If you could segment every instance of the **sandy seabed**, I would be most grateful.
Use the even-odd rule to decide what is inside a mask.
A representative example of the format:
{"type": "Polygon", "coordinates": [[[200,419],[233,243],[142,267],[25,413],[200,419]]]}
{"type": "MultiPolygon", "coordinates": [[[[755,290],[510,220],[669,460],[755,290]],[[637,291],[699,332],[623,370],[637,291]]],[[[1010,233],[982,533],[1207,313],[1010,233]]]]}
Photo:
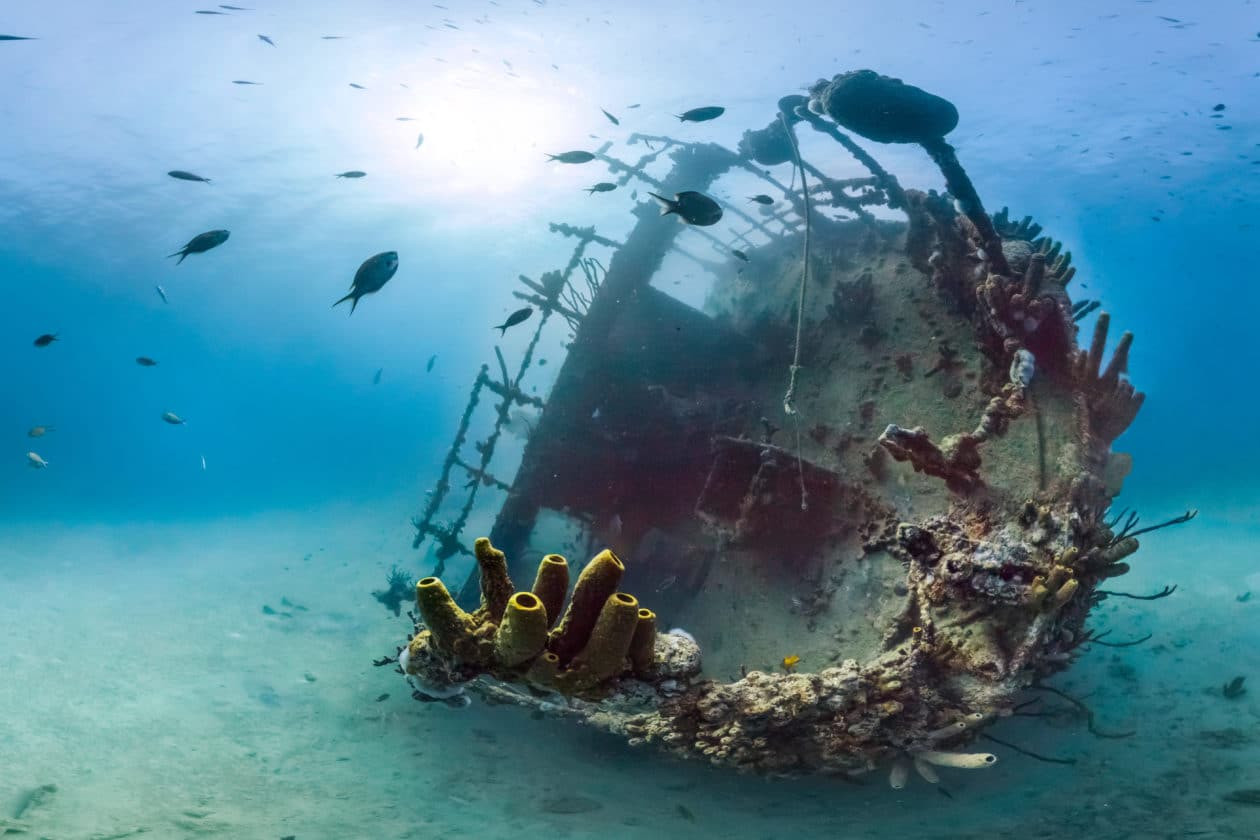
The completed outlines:
{"type": "MultiPolygon", "coordinates": [[[[992,770],[944,771],[937,789],[915,778],[903,792],[891,791],[882,772],[852,783],[819,779],[785,781],[743,777],[625,747],[615,738],[510,708],[415,703],[400,676],[370,663],[399,644],[409,628],[369,597],[395,562],[419,573],[419,555],[410,550],[404,509],[288,512],[214,521],[110,524],[37,523],[0,526],[0,836],[62,840],[208,837],[313,840],[360,838],[717,838],[839,838],[1260,837],[1260,806],[1226,802],[1222,793],[1260,786],[1260,575],[1254,572],[1255,528],[1204,520],[1151,541],[1120,588],[1140,592],[1179,582],[1175,596],[1155,603],[1111,599],[1091,622],[1119,641],[1152,632],[1152,640],[1132,649],[1095,648],[1054,685],[1087,699],[1102,729],[1137,734],[1116,740],[1091,737],[1079,717],[1056,715],[1005,720],[989,732],[1004,740],[1075,764],[1044,764],[992,743],[982,745],[1002,758],[992,770]],[[1255,681],[1255,689],[1235,701],[1223,698],[1220,685],[1237,674],[1255,681]],[[1222,572],[1212,580],[1193,573],[1212,563],[1222,572]],[[32,792],[46,784],[56,789],[28,804],[32,792]]],[[[1048,698],[1029,710],[1051,711],[1062,706],[1048,698]]]]}

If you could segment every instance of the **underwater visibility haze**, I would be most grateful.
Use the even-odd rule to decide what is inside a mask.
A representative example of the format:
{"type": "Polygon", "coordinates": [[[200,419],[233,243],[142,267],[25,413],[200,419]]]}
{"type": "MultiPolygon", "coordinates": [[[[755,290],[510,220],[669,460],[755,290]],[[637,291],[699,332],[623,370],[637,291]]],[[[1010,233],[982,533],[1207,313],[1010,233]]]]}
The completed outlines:
{"type": "Polygon", "coordinates": [[[142,0],[0,8],[0,339],[5,371],[0,468],[0,837],[677,838],[1260,837],[1260,567],[1254,257],[1260,213],[1260,9],[1246,0],[1030,0],[855,3],[582,3],[551,0],[176,5],[142,0]]]}

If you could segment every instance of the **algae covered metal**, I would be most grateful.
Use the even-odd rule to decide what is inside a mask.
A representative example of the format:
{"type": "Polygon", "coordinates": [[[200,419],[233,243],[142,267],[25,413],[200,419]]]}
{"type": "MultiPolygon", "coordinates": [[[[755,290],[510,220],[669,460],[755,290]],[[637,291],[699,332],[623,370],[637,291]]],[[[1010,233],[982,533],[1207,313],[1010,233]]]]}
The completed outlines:
{"type": "Polygon", "coordinates": [[[592,230],[552,226],[581,242],[572,262],[519,295],[544,313],[560,315],[574,332],[567,355],[511,481],[487,477],[488,456],[511,407],[526,399],[520,387],[534,343],[514,378],[500,356],[501,382],[483,368],[438,485],[416,522],[418,543],[435,538],[439,559],[473,553],[475,572],[453,597],[435,576],[419,581],[419,624],[399,663],[422,695],[478,694],[584,720],[646,745],[743,771],[779,774],[854,774],[882,768],[899,788],[912,770],[931,783],[938,768],[984,768],[998,759],[969,746],[983,727],[1012,711],[1027,689],[1064,669],[1090,637],[1084,625],[1102,581],[1124,573],[1138,540],[1107,513],[1129,464],[1110,444],[1131,423],[1143,400],[1125,376],[1132,335],[1125,333],[1107,359],[1110,316],[1099,314],[1087,345],[1078,342],[1078,318],[1089,303],[1070,296],[1071,255],[1030,220],[988,213],[945,137],[958,119],[949,102],[896,80],[861,71],[818,83],[808,96],[785,96],[768,127],[746,133],[738,151],[661,139],[637,166],[597,153],[624,185],[639,181],[663,194],[710,189],[728,177],[780,196],[753,213],[728,205],[733,239],[682,226],[643,203],[625,243],[597,242],[613,252],[606,271],[593,270],[582,250],[599,239],[592,230]],[[948,191],[905,188],[849,135],[919,145],[939,164],[948,191]],[[503,498],[489,539],[463,546],[469,498],[445,524],[436,518],[459,468],[503,498]],[[796,133],[805,126],[831,137],[861,170],[832,178],[797,153],[796,133]],[[476,465],[460,455],[478,392],[497,394],[496,423],[476,465]],[[680,265],[701,266],[713,277],[702,311],[661,290],[680,265]],[[588,559],[566,603],[570,563],[588,559]],[[647,170],[664,153],[673,165],[662,179],[647,170]],[[764,167],[793,166],[792,187],[764,167]],[[536,581],[518,592],[511,579],[536,581]]]}

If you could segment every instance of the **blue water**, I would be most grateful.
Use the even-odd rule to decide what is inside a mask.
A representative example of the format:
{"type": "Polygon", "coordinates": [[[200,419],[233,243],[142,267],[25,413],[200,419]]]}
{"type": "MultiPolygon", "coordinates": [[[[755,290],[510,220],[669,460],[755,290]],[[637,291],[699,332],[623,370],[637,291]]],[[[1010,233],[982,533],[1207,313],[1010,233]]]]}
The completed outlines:
{"type": "MultiPolygon", "coordinates": [[[[1255,745],[1210,751],[1192,729],[1232,727],[1254,739],[1260,715],[1255,692],[1226,707],[1209,690],[1238,673],[1260,682],[1255,611],[1259,602],[1260,450],[1256,436],[1256,237],[1260,224],[1260,11],[1254,3],[1156,0],[752,4],[748,2],[240,2],[252,10],[205,16],[165,0],[9,5],[0,10],[0,33],[38,39],[0,42],[0,359],[0,827],[8,800],[41,783],[59,785],[39,830],[63,838],[147,828],[158,837],[194,836],[211,819],[227,837],[420,837],[555,831],[561,836],[834,836],[896,824],[913,836],[1002,836],[1043,824],[1052,837],[1057,814],[1127,778],[1134,820],[1168,815],[1166,836],[1260,836],[1260,808],[1221,803],[1220,788],[1260,788],[1255,745]],[[1167,601],[1110,604],[1098,614],[1178,648],[1175,660],[1145,650],[1095,651],[1070,676],[1115,718],[1141,724],[1140,739],[1116,743],[1062,735],[1083,762],[1071,770],[1023,765],[977,783],[971,801],[923,800],[917,823],[884,791],[830,807],[826,782],[779,787],[671,766],[663,812],[598,828],[618,799],[650,800],[655,765],[579,733],[529,731],[565,746],[551,768],[571,791],[594,765],[604,813],[541,823],[517,787],[486,795],[485,767],[511,777],[515,717],[479,709],[470,759],[464,722],[409,703],[403,685],[364,665],[404,633],[367,596],[391,565],[428,570],[408,523],[436,476],[479,365],[522,353],[533,329],[491,330],[517,307],[518,274],[537,277],[567,261],[573,243],[547,231],[549,221],[586,225],[620,239],[634,224],[628,190],[588,195],[605,170],[548,163],[544,154],[618,144],[633,131],[735,146],[743,129],[764,126],[779,98],[840,71],[868,66],[948,96],[963,116],[951,138],[988,206],[1031,215],[1073,252],[1078,283],[1136,337],[1129,375],[1148,396],[1137,422],[1114,446],[1135,458],[1123,500],[1153,521],[1197,507],[1197,521],[1147,541],[1126,589],[1179,585],[1167,601]],[[387,249],[400,253],[400,270],[381,292],[335,308],[362,260],[387,249]],[[177,264],[167,257],[198,232],[229,228],[225,245],[177,264]],[[307,601],[322,617],[261,622],[258,606],[307,601]],[[681,125],[672,115],[708,103],[727,107],[719,121],[681,125]],[[1125,690],[1107,674],[1117,660],[1136,668],[1142,690],[1125,690]],[[172,168],[210,177],[209,185],[168,178],[172,168]],[[218,653],[189,662],[202,639],[218,653]],[[59,335],[49,348],[31,346],[40,333],[59,335]],[[674,814],[675,798],[701,819],[674,814]],[[28,449],[50,465],[30,470],[28,449]]],[[[917,148],[878,147],[876,156],[908,186],[939,186],[939,174],[917,148]]],[[[545,397],[568,336],[549,330],[526,384],[545,397]]],[[[822,136],[802,136],[802,153],[820,165],[841,155],[822,136]]],[[[698,303],[707,283],[699,271],[674,293],[698,303]]],[[[497,509],[489,500],[473,516],[483,526],[497,509]]]]}

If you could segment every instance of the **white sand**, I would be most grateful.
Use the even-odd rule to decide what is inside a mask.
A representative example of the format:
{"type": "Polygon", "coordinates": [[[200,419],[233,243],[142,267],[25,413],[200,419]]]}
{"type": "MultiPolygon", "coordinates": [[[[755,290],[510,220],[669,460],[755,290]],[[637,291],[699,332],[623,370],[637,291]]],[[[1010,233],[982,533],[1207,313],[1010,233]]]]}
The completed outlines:
{"type": "Polygon", "coordinates": [[[1157,636],[1141,648],[1094,651],[1055,684],[1089,696],[1101,727],[1139,730],[1126,740],[1091,739],[1079,720],[1028,719],[1003,723],[993,734],[1043,752],[1078,758],[1073,767],[1037,763],[989,743],[1002,762],[987,771],[941,771],[950,800],[916,778],[900,793],[889,791],[882,774],[860,787],[828,780],[785,782],[739,777],[630,750],[614,738],[551,721],[534,721],[519,709],[475,707],[459,710],[411,701],[401,677],[369,663],[398,644],[408,629],[368,596],[394,561],[421,572],[410,546],[405,506],[380,511],[326,510],[197,523],[98,526],[52,523],[0,529],[0,832],[23,792],[45,783],[58,785],[51,801],[27,815],[28,837],[103,838],[142,828],[149,837],[318,838],[652,838],[807,838],[1122,837],[1181,837],[1191,830],[1260,837],[1260,807],[1224,804],[1219,793],[1238,787],[1260,787],[1260,672],[1255,630],[1240,644],[1239,621],[1254,629],[1260,603],[1237,603],[1232,594],[1246,581],[1240,565],[1232,581],[1198,586],[1167,545],[1220,557],[1250,550],[1245,529],[1197,524],[1162,543],[1154,538],[1139,556],[1140,571],[1114,588],[1140,588],[1151,581],[1182,582],[1187,590],[1162,603],[1110,602],[1094,623],[1116,620],[1116,638],[1151,629],[1157,636]],[[597,810],[573,814],[545,813],[539,802],[553,797],[587,797],[597,810]],[[1249,675],[1253,691],[1236,702],[1220,698],[1219,684],[1236,673],[1249,675]],[[1234,749],[1200,733],[1232,729],[1251,742],[1234,749]],[[263,615],[264,603],[280,611],[282,596],[307,608],[288,617],[263,615]]]}

